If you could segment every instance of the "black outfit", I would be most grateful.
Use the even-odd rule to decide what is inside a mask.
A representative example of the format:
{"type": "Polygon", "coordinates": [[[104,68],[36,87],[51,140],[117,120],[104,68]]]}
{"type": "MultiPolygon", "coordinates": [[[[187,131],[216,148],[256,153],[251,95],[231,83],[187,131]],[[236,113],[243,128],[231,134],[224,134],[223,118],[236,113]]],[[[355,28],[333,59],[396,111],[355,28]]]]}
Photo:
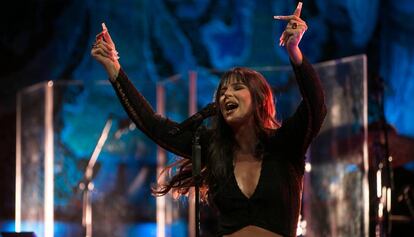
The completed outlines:
{"type": "MultiPolygon", "coordinates": [[[[220,182],[215,190],[210,190],[210,194],[219,212],[219,219],[218,236],[230,234],[248,225],[254,225],[284,236],[296,236],[296,230],[300,211],[305,159],[305,153],[311,141],[318,133],[326,113],[323,91],[318,76],[305,57],[301,66],[293,66],[299,88],[303,99],[293,116],[286,120],[279,129],[272,131],[270,136],[263,142],[264,148],[262,167],[260,177],[254,194],[249,198],[244,195],[238,186],[233,171],[227,182],[220,182]]],[[[177,136],[171,136],[168,132],[178,124],[153,112],[150,105],[145,99],[134,87],[122,69],[112,83],[121,102],[129,116],[142,131],[162,147],[180,156],[187,158],[191,158],[191,142],[195,131],[189,128],[177,136]]],[[[205,128],[201,135],[201,145],[206,151],[212,132],[205,128]]],[[[202,157],[205,162],[206,152],[203,152],[202,157]]]]}

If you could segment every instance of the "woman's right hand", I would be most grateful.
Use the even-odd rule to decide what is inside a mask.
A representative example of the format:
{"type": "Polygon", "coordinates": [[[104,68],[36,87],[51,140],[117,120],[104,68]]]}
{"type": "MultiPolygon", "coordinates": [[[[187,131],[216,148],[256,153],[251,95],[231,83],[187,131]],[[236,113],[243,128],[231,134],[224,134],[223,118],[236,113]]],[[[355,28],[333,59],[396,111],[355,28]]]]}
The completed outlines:
{"type": "Polygon", "coordinates": [[[102,30],[96,37],[95,43],[93,45],[91,52],[92,57],[96,59],[100,63],[103,65],[110,79],[110,80],[114,80],[118,75],[120,69],[120,65],[118,59],[119,59],[117,51],[115,50],[115,46],[104,23],[102,23],[102,30]]]}

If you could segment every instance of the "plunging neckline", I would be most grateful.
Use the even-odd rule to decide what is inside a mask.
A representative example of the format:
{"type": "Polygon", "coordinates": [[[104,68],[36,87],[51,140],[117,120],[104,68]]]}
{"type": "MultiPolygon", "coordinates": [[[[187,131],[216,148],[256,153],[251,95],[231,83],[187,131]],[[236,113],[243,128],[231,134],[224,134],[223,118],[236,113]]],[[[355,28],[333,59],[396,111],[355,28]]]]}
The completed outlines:
{"type": "Polygon", "coordinates": [[[263,156],[261,161],[259,178],[257,182],[256,186],[251,196],[250,197],[245,194],[241,189],[237,181],[237,179],[235,173],[235,166],[233,163],[232,166],[233,171],[232,172],[233,180],[235,184],[236,188],[238,191],[245,199],[250,200],[253,198],[253,197],[258,191],[259,186],[261,183],[262,178],[263,170],[265,166],[263,165],[265,160],[265,157],[263,156]]]}

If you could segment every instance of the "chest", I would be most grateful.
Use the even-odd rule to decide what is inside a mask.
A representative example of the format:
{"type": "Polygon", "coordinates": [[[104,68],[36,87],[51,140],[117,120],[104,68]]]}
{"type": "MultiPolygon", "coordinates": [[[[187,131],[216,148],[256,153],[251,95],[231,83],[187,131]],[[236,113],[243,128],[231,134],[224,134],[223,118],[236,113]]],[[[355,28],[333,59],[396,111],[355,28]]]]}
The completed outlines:
{"type": "Polygon", "coordinates": [[[246,155],[239,155],[241,154],[235,156],[233,164],[233,171],[236,182],[238,187],[243,194],[249,199],[254,193],[259,183],[262,169],[263,160],[257,158],[250,154],[246,155]]]}
{"type": "Polygon", "coordinates": [[[292,202],[292,197],[299,197],[302,186],[302,175],[297,174],[289,163],[277,161],[276,157],[265,156],[260,161],[252,162],[233,162],[233,172],[227,180],[220,182],[216,190],[214,190],[214,201],[221,213],[232,212],[247,208],[251,204],[256,208],[265,210],[272,206],[276,208],[290,208],[288,204],[292,202]]]}
{"type": "Polygon", "coordinates": [[[286,162],[286,158],[283,160],[277,159],[282,156],[275,156],[273,157],[265,156],[259,159],[252,156],[235,156],[233,163],[233,169],[232,180],[229,184],[233,183],[233,188],[238,193],[248,199],[266,194],[270,198],[274,198],[275,195],[281,195],[280,198],[284,199],[288,197],[283,197],[285,192],[294,186],[296,188],[301,186],[301,180],[303,176],[297,173],[290,162],[286,162]]]}

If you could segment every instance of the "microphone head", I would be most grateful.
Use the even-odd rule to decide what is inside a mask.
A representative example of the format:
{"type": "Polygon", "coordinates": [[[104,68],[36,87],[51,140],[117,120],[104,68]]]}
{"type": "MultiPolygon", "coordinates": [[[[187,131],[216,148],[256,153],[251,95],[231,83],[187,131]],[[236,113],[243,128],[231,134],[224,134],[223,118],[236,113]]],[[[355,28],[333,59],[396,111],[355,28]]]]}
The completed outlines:
{"type": "Polygon", "coordinates": [[[214,102],[210,103],[199,112],[202,114],[203,118],[205,118],[216,115],[216,105],[214,102]]]}

